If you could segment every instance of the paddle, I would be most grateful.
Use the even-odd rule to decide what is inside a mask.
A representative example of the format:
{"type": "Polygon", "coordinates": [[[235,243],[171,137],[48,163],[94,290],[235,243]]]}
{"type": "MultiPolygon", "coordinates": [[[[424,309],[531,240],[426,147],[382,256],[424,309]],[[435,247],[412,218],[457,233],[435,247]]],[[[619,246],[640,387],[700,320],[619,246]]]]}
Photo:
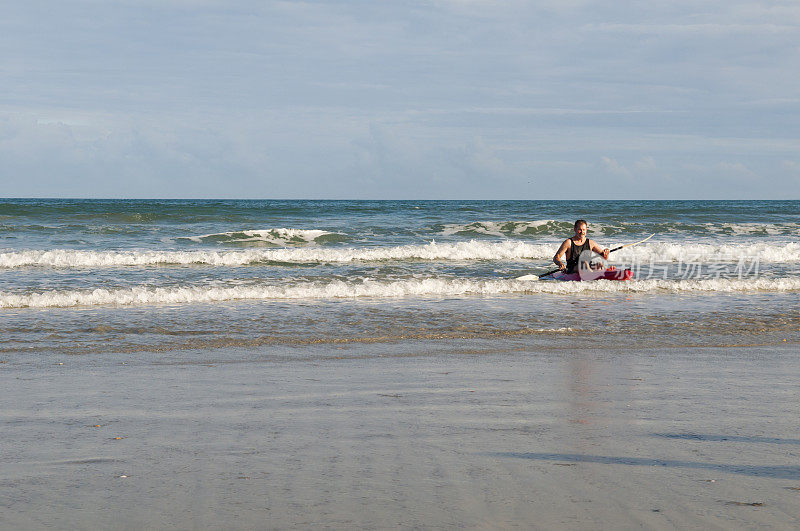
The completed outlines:
{"type": "MultiPolygon", "coordinates": [[[[620,246],[610,250],[609,249],[609,253],[628,247],[636,245],[644,242],[648,240],[653,237],[655,233],[642,240],[632,243],[620,246]]],[[[560,267],[559,269],[555,269],[539,275],[538,274],[538,279],[555,273],[561,271],[560,267]]],[[[531,277],[534,275],[525,275],[524,277],[520,277],[520,279],[529,279],[525,277],[531,277]]],[[[599,254],[595,254],[595,256],[599,256],[599,254]]]]}

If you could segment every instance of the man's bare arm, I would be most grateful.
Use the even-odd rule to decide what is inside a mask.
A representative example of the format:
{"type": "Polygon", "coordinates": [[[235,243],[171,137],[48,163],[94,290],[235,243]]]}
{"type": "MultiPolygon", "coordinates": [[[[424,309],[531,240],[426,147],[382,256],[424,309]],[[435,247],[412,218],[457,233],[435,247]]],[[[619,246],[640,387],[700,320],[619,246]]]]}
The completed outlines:
{"type": "Polygon", "coordinates": [[[595,242],[589,239],[590,245],[590,249],[594,252],[603,256],[603,258],[607,260],[609,255],[610,250],[607,248],[602,248],[595,242]]]}
{"type": "Polygon", "coordinates": [[[553,259],[554,264],[558,265],[561,269],[565,269],[566,265],[560,258],[560,256],[564,255],[569,244],[570,240],[566,239],[561,245],[554,256],[553,259]]]}

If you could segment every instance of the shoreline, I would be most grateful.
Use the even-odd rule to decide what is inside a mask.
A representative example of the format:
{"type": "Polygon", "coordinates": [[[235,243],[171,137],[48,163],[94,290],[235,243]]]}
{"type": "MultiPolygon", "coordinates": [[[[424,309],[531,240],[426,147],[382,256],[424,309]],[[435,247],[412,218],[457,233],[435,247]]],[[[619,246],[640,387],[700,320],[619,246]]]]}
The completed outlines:
{"type": "Polygon", "coordinates": [[[795,509],[800,490],[795,380],[800,364],[792,347],[702,348],[546,351],[489,341],[451,341],[440,344],[349,345],[341,350],[319,345],[317,352],[330,351],[334,358],[285,359],[293,350],[311,356],[310,347],[200,351],[160,354],[63,356],[45,354],[0,365],[4,394],[1,409],[4,445],[0,528],[235,528],[330,527],[334,528],[487,527],[581,528],[592,527],[791,527],[799,524],[795,509]]]}

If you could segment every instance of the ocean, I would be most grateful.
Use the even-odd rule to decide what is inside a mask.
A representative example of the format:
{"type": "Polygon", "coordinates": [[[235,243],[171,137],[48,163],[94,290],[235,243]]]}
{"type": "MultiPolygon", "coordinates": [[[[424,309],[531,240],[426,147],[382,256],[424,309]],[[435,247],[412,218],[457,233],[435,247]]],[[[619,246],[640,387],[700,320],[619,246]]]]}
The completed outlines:
{"type": "Polygon", "coordinates": [[[0,201],[0,420],[3,436],[0,529],[224,528],[229,529],[603,528],[797,528],[798,356],[800,337],[800,201],[691,202],[687,201],[342,201],[66,200],[15,199],[0,201]],[[566,282],[538,279],[577,218],[588,219],[590,238],[611,248],[653,238],[610,254],[611,264],[634,271],[633,281],[566,282]]]}
{"type": "Polygon", "coordinates": [[[225,348],[257,349],[302,357],[318,357],[349,344],[371,343],[423,353],[438,342],[464,339],[542,349],[766,345],[800,341],[800,201],[401,201],[1,199],[0,214],[0,354],[6,359],[22,355],[189,351],[225,348]],[[588,219],[590,238],[612,249],[656,234],[647,242],[612,253],[610,263],[635,272],[633,281],[562,282],[551,280],[519,280],[521,276],[547,271],[558,244],[570,235],[576,218],[588,219]]]}

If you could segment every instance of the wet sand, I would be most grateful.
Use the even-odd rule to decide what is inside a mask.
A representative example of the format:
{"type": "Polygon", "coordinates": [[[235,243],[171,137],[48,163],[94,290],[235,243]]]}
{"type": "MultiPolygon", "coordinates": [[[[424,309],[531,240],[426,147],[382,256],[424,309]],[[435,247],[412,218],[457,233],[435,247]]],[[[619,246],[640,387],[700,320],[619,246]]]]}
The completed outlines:
{"type": "Polygon", "coordinates": [[[17,355],[0,359],[2,452],[0,456],[0,529],[73,528],[77,529],[430,528],[739,528],[800,526],[800,415],[797,345],[616,351],[531,349],[522,341],[459,341],[400,344],[93,355],[17,355]]]}

